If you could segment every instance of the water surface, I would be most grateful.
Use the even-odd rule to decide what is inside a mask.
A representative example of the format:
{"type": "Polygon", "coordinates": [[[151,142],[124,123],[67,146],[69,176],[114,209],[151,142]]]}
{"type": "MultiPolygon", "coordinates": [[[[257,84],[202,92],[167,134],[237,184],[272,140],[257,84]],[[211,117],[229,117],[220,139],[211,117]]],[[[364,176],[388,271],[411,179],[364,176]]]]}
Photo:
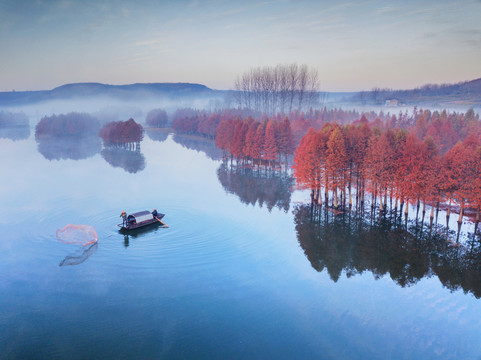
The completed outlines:
{"type": "Polygon", "coordinates": [[[37,143],[33,137],[1,138],[0,179],[0,358],[91,359],[153,358],[260,359],[479,359],[481,355],[481,306],[479,287],[479,253],[476,247],[455,252],[442,238],[410,235],[391,226],[372,226],[364,220],[331,216],[313,218],[304,204],[310,194],[295,190],[289,174],[274,174],[227,166],[213,145],[178,136],[149,133],[138,150],[104,149],[95,141],[74,145],[37,143]],[[118,231],[120,211],[134,212],[154,208],[167,215],[163,219],[169,228],[156,227],[126,236],[118,231]],[[89,224],[98,232],[98,244],[84,247],[59,243],[54,232],[68,224],[89,224]]]}

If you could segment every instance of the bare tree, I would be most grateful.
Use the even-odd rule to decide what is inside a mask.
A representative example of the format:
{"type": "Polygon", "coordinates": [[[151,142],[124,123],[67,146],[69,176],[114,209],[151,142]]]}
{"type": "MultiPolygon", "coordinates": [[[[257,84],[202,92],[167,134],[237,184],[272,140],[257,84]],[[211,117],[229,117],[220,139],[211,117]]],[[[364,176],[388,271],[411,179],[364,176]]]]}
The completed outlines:
{"type": "Polygon", "coordinates": [[[290,64],[286,65],[278,65],[275,67],[263,67],[255,68],[241,75],[235,82],[236,100],[239,107],[252,109],[256,111],[268,114],[291,112],[295,105],[299,111],[308,107],[317,105],[319,100],[319,83],[317,71],[310,69],[305,65],[290,64]]]}

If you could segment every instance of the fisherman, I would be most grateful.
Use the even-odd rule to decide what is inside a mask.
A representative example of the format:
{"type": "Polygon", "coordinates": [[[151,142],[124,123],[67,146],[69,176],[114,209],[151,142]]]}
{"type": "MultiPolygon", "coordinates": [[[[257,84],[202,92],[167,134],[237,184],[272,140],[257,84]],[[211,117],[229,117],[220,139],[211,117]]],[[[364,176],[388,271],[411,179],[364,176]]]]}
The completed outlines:
{"type": "Polygon", "coordinates": [[[127,223],[127,216],[125,211],[122,211],[121,215],[119,216],[122,217],[123,222],[123,226],[125,227],[127,223]]]}
{"type": "Polygon", "coordinates": [[[158,213],[156,209],[154,208],[152,212],[153,217],[157,217],[158,213]]]}

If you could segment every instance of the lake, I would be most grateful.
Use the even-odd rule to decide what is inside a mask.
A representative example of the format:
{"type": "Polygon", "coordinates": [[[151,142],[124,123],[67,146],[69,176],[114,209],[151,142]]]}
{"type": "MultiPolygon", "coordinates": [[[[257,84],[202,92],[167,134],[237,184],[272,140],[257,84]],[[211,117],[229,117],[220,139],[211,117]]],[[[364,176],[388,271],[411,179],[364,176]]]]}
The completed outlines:
{"type": "Polygon", "coordinates": [[[478,244],[446,242],[442,230],[410,221],[407,228],[388,219],[374,220],[367,214],[348,213],[340,216],[324,209],[317,213],[308,204],[310,193],[296,190],[291,175],[231,167],[221,161],[221,154],[210,141],[154,131],[146,134],[139,151],[103,148],[96,138],[73,144],[69,141],[35,142],[33,131],[18,136],[10,135],[0,138],[0,227],[0,359],[130,359],[134,358],[203,359],[481,359],[481,258],[478,244]],[[119,213],[155,209],[166,214],[163,220],[170,228],[155,227],[126,236],[118,231],[119,213]],[[69,224],[86,224],[95,227],[99,242],[85,247],[58,242],[55,231],[69,224]]]}

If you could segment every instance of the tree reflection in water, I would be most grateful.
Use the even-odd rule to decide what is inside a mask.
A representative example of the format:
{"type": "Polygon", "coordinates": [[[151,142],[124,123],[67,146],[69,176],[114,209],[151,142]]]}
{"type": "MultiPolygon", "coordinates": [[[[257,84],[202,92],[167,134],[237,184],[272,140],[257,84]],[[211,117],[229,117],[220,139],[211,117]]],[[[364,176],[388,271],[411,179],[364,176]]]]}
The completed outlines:
{"type": "Polygon", "coordinates": [[[96,136],[84,136],[80,137],[72,136],[66,136],[64,137],[45,137],[37,139],[38,147],[38,151],[48,160],[56,160],[67,159],[78,160],[90,158],[100,152],[101,146],[100,138],[96,136]]]}
{"type": "Polygon", "coordinates": [[[149,129],[145,131],[147,135],[151,140],[156,141],[163,142],[167,139],[169,134],[167,130],[166,132],[166,129],[149,129]]]}
{"type": "Polygon", "coordinates": [[[313,268],[321,273],[325,268],[335,283],[344,270],[347,277],[369,271],[378,279],[387,274],[399,285],[403,287],[412,285],[425,277],[437,276],[443,285],[452,291],[462,289],[465,293],[470,292],[477,298],[481,298],[481,249],[479,240],[472,236],[463,244],[455,243],[441,226],[426,227],[422,222],[410,221],[406,229],[403,222],[397,222],[387,217],[379,221],[363,216],[356,216],[349,212],[336,214],[332,209],[324,209],[316,213],[310,205],[298,205],[294,210],[296,229],[298,240],[313,268]]]}
{"type": "Polygon", "coordinates": [[[106,146],[101,152],[102,157],[113,167],[120,167],[126,171],[130,173],[136,173],[143,170],[145,167],[145,159],[144,155],[140,151],[140,144],[136,144],[135,146],[106,146]]]}
{"type": "Polygon", "coordinates": [[[0,139],[5,138],[13,140],[23,140],[27,139],[30,135],[29,119],[25,114],[21,113],[13,113],[0,111],[0,139]]]}
{"type": "Polygon", "coordinates": [[[255,169],[243,167],[230,166],[225,162],[217,169],[217,174],[219,181],[227,192],[237,195],[243,204],[249,204],[254,206],[257,202],[261,208],[265,204],[269,211],[276,207],[287,212],[289,208],[292,188],[295,183],[293,178],[289,173],[268,170],[264,169],[255,169]]]}
{"type": "Polygon", "coordinates": [[[210,159],[215,160],[221,160],[223,157],[223,153],[221,149],[217,148],[214,140],[198,136],[192,135],[179,134],[175,133],[173,137],[174,142],[182,145],[183,147],[205,153],[210,159]]]}
{"type": "Polygon", "coordinates": [[[14,141],[28,139],[30,135],[30,128],[27,126],[14,126],[10,127],[6,126],[0,126],[0,139],[3,138],[10,139],[14,141]]]}

